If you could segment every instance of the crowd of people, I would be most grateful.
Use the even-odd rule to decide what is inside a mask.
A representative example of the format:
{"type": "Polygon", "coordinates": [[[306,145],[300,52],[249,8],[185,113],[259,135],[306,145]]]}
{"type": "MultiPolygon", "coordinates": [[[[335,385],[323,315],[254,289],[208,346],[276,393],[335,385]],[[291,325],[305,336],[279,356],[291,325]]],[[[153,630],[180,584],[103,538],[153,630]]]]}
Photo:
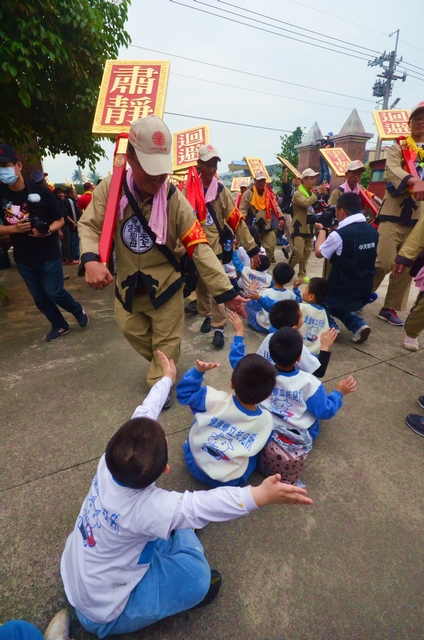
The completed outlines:
{"type": "MultiPolygon", "coordinates": [[[[424,251],[423,226],[424,102],[411,110],[411,145],[416,151],[417,176],[408,173],[396,143],[387,156],[387,190],[376,225],[370,223],[362,209],[360,179],[365,166],[357,159],[347,169],[345,182],[329,195],[326,176],[316,187],[318,173],[309,167],[289,183],[285,172],[281,196],[276,199],[262,171],[256,172],[252,186],[245,184],[238,208],[231,193],[216,177],[220,155],[212,144],[199,148],[198,161],[180,190],[167,178],[172,172],[171,135],[165,123],[155,115],[134,121],[129,132],[126,170],[114,237],[117,265],[116,278],[100,260],[98,248],[112,178],[105,178],[93,191],[90,185],[78,201],[74,189],[49,191],[41,184],[44,174],[34,175],[31,183],[22,177],[22,165],[13,147],[0,144],[0,192],[4,206],[0,234],[13,244],[16,265],[36,304],[52,325],[45,340],[52,342],[69,332],[69,326],[58,306],[73,315],[82,329],[89,323],[84,309],[64,288],[62,263],[79,262],[79,272],[91,288],[100,291],[115,282],[115,316],[126,339],[149,363],[147,378],[150,393],[110,440],[65,546],[60,568],[66,595],[84,629],[100,637],[133,632],[179,612],[211,603],[219,591],[222,576],[209,566],[196,531],[210,523],[240,518],[270,503],[312,505],[300,476],[324,420],[332,419],[342,407],[344,397],[358,388],[353,376],[339,382],[330,394],[320,381],[330,363],[330,350],[340,331],[336,319],[347,326],[354,344],[366,342],[371,332],[360,311],[376,298],[375,293],[385,274],[391,272],[388,293],[378,317],[397,327],[404,325],[395,311],[405,307],[413,274],[421,290],[405,324],[404,346],[411,351],[418,350],[418,336],[423,327],[424,251]],[[167,437],[158,420],[162,410],[171,408],[185,317],[183,295],[186,257],[194,263],[199,277],[191,308],[202,316],[201,333],[214,332],[212,344],[218,350],[225,346],[224,329],[228,319],[235,332],[228,352],[232,373],[226,391],[204,384],[204,376],[220,364],[198,358],[176,386],[176,401],[189,407],[194,418],[182,450],[189,472],[213,491],[167,492],[154,483],[170,470],[167,437]],[[246,354],[244,334],[247,326],[264,338],[256,353],[246,354]],[[323,277],[308,278],[307,267],[310,254],[324,260],[323,277]],[[276,233],[285,232],[287,258],[276,263],[276,233]],[[246,484],[255,468],[266,477],[258,487],[246,484]],[[333,216],[317,216],[317,203],[326,210],[328,200],[336,205],[333,216]],[[64,248],[63,260],[57,238],[61,229],[64,248]]],[[[424,419],[411,415],[406,424],[424,436],[424,419]]],[[[62,629],[69,630],[69,619],[62,614],[62,629]]]]}

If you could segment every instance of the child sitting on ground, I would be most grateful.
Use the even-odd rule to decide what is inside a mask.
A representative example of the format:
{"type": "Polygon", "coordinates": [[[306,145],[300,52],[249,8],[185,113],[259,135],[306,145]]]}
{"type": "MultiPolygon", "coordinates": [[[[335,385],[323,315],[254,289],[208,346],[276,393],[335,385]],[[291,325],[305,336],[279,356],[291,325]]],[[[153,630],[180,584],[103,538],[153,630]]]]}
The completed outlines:
{"type": "MultiPolygon", "coordinates": [[[[335,391],[327,395],[325,388],[313,375],[297,369],[295,365],[300,362],[304,341],[297,330],[286,327],[270,335],[269,350],[277,370],[276,385],[270,397],[259,406],[269,410],[272,414],[274,429],[271,439],[265,447],[258,461],[258,469],[266,475],[271,475],[272,468],[279,468],[286,482],[296,482],[307,455],[312,448],[312,443],[319,433],[319,420],[332,418],[341,407],[343,395],[356,391],[357,385],[352,375],[338,384],[335,391]]],[[[238,343],[233,342],[230,352],[230,362],[232,366],[239,359],[244,357],[244,348],[238,343]]],[[[234,325],[234,315],[230,319],[234,325]]]]}
{"type": "Polygon", "coordinates": [[[281,483],[278,474],[256,487],[223,487],[210,491],[187,492],[166,491],[154,485],[161,475],[169,473],[167,436],[156,420],[171,389],[176,373],[174,362],[158,351],[164,375],[152,388],[141,406],[137,407],[131,419],[122,426],[111,439],[98,465],[97,472],[82,506],[73,531],[68,538],[61,560],[61,573],[67,598],[76,609],[76,615],[85,629],[101,638],[113,634],[121,635],[137,631],[166,617],[188,609],[210,603],[218,593],[221,582],[220,573],[209,568],[201,543],[192,528],[201,528],[213,521],[226,521],[242,516],[270,503],[313,504],[304,490],[281,483]]]}
{"type": "Polygon", "coordinates": [[[311,353],[316,354],[320,353],[321,343],[321,337],[323,332],[329,329],[328,317],[326,309],[322,306],[329,295],[330,289],[330,285],[328,281],[323,278],[317,277],[312,277],[309,281],[302,293],[302,300],[300,307],[303,317],[303,324],[300,330],[302,336],[305,344],[311,353]]]}
{"type": "MultiPolygon", "coordinates": [[[[320,348],[319,352],[312,352],[308,347],[309,342],[304,340],[304,345],[300,362],[296,366],[301,370],[311,373],[320,378],[325,375],[331,356],[330,348],[337,338],[337,331],[333,328],[327,328],[320,334],[320,348]]],[[[303,310],[309,306],[292,301],[282,301],[273,306],[270,312],[270,319],[271,325],[270,334],[286,326],[296,329],[302,334],[305,319],[303,310]]],[[[268,350],[269,341],[265,338],[261,346],[256,352],[272,361],[268,350]],[[267,351],[266,355],[262,350],[267,351]]]]}
{"type": "Polygon", "coordinates": [[[246,295],[251,301],[245,305],[245,309],[249,323],[254,329],[263,333],[268,333],[271,325],[269,319],[269,312],[272,306],[278,301],[286,299],[296,300],[296,294],[284,287],[294,277],[294,270],[287,262],[278,262],[273,270],[273,286],[260,292],[255,290],[249,291],[246,295]]]}
{"type": "Polygon", "coordinates": [[[240,278],[238,282],[239,289],[243,292],[246,293],[252,290],[255,285],[257,290],[262,290],[267,289],[271,286],[272,276],[267,271],[270,265],[269,260],[265,253],[263,254],[259,254],[260,266],[255,269],[244,265],[239,256],[237,251],[233,251],[233,264],[240,278]]]}
{"type": "Polygon", "coordinates": [[[213,487],[222,486],[241,486],[255,469],[258,455],[268,440],[273,428],[273,422],[268,412],[263,412],[257,405],[270,395],[275,385],[276,370],[269,361],[256,354],[250,354],[240,360],[234,369],[231,379],[231,388],[234,394],[216,390],[209,386],[202,386],[204,373],[219,366],[218,363],[196,361],[196,365],[185,374],[177,386],[177,399],[181,404],[190,406],[195,418],[183,447],[185,460],[192,475],[200,481],[213,487]]]}

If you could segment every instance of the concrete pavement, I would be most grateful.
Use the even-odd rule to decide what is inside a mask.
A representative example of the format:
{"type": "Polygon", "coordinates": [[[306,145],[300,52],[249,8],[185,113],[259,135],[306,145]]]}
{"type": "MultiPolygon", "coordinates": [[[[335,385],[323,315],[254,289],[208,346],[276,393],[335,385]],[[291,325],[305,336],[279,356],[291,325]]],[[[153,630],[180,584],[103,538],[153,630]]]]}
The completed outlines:
{"type": "MultiPolygon", "coordinates": [[[[270,506],[235,522],[208,525],[199,535],[211,565],[223,574],[223,585],[218,599],[208,608],[184,613],[132,635],[136,638],[154,640],[213,639],[220,640],[354,640],[421,639],[424,635],[422,582],[424,554],[423,544],[424,502],[421,479],[424,473],[424,441],[404,425],[405,413],[421,411],[415,399],[424,392],[424,350],[411,354],[402,347],[402,330],[376,319],[381,300],[365,308],[364,317],[373,330],[367,343],[353,345],[345,328],[337,339],[324,383],[331,391],[340,379],[351,373],[358,379],[358,392],[347,397],[337,417],[322,425],[321,433],[301,475],[315,504],[311,507],[270,506]]],[[[48,328],[15,269],[0,272],[0,282],[9,287],[11,303],[0,305],[0,361],[1,505],[2,586],[0,623],[12,618],[25,618],[43,630],[54,613],[67,605],[59,573],[60,556],[108,439],[129,416],[148,391],[144,379],[147,365],[126,342],[113,318],[113,288],[99,294],[87,288],[71,265],[66,287],[85,307],[91,319],[87,329],[81,330],[71,316],[71,334],[50,345],[43,340],[48,328]]],[[[175,403],[160,417],[169,437],[171,473],[158,483],[169,490],[204,489],[187,472],[181,450],[192,417],[188,409],[175,403]]],[[[200,334],[200,317],[187,315],[179,373],[186,371],[197,357],[217,360],[222,366],[207,376],[209,384],[227,390],[230,376],[227,352],[233,330],[228,327],[226,349],[216,352],[211,345],[212,334],[200,334]]],[[[247,328],[245,337],[249,350],[256,350],[262,336],[247,328]]],[[[90,638],[73,615],[71,636],[77,640],[90,638]]],[[[321,264],[314,259],[309,275],[319,275],[321,264]]],[[[252,485],[261,482],[260,474],[253,474],[252,485]]]]}

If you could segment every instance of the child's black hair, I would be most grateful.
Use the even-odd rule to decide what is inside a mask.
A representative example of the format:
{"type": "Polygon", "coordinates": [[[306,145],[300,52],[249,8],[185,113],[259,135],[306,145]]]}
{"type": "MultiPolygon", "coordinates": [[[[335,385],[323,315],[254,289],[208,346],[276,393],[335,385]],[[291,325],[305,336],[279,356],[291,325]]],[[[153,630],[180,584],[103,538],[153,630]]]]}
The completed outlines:
{"type": "Polygon", "coordinates": [[[164,471],[168,461],[168,448],[164,430],[158,422],[146,417],[142,417],[129,420],[112,436],[106,448],[106,465],[115,480],[124,486],[134,489],[144,489],[157,480],[164,471]]]}
{"type": "Polygon", "coordinates": [[[287,283],[292,279],[294,275],[294,271],[293,267],[286,262],[280,262],[275,265],[273,272],[273,278],[276,283],[280,285],[283,285],[287,283]]]}
{"type": "Polygon", "coordinates": [[[265,271],[269,268],[270,264],[269,258],[264,254],[259,254],[260,261],[260,265],[256,267],[256,270],[261,271],[261,272],[265,271]]]}
{"type": "Polygon", "coordinates": [[[286,368],[295,365],[301,355],[303,346],[303,341],[302,337],[298,331],[289,327],[284,327],[272,335],[269,344],[269,352],[272,359],[275,363],[277,367],[282,367],[286,368]]]}
{"type": "Polygon", "coordinates": [[[239,361],[233,371],[231,379],[236,397],[242,402],[248,404],[257,404],[269,397],[275,385],[276,374],[275,367],[267,360],[263,357],[257,354],[248,354],[239,361]]]}
{"type": "Polygon", "coordinates": [[[330,291],[330,283],[323,278],[319,277],[314,277],[309,280],[308,289],[310,294],[314,295],[316,304],[321,305],[324,303],[328,296],[330,291]]]}
{"type": "Polygon", "coordinates": [[[284,327],[293,327],[298,325],[300,316],[300,309],[299,304],[296,300],[288,299],[279,301],[272,305],[269,314],[269,319],[271,324],[274,329],[278,330],[284,327]]]}

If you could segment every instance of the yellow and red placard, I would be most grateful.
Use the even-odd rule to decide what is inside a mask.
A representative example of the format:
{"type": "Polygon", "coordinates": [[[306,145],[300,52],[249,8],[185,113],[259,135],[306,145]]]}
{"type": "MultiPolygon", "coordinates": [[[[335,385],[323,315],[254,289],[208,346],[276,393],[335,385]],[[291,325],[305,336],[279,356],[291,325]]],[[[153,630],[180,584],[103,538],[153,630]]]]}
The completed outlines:
{"type": "Polygon", "coordinates": [[[128,133],[131,124],[134,120],[151,115],[163,116],[170,65],[169,61],[162,61],[152,60],[146,61],[106,60],[92,131],[96,134],[106,136],[114,136],[120,133],[128,133]]]}
{"type": "Polygon", "coordinates": [[[250,184],[250,179],[251,178],[243,176],[245,177],[237,177],[232,179],[231,188],[230,190],[234,192],[238,192],[240,190],[240,186],[245,186],[249,184],[250,184]]]}
{"type": "Polygon", "coordinates": [[[277,159],[281,162],[281,164],[294,174],[297,178],[301,178],[301,174],[289,161],[282,157],[277,155],[277,159]]]}
{"type": "Polygon", "coordinates": [[[267,176],[266,181],[270,183],[271,179],[266,169],[264,164],[260,158],[246,157],[244,159],[246,163],[253,178],[254,178],[256,171],[264,171],[267,176]]]}
{"type": "Polygon", "coordinates": [[[408,136],[410,133],[410,128],[408,123],[410,115],[409,110],[374,110],[372,113],[377,130],[379,138],[383,140],[393,140],[402,135],[408,136]]]}
{"type": "Polygon", "coordinates": [[[198,157],[198,150],[200,146],[210,144],[210,136],[209,125],[206,124],[177,132],[173,134],[173,169],[175,173],[192,166],[196,165],[198,157]]]}
{"type": "Polygon", "coordinates": [[[345,176],[347,168],[351,161],[349,157],[346,153],[343,148],[339,147],[335,147],[333,148],[319,149],[320,154],[322,155],[333,172],[339,177],[345,176]]]}

